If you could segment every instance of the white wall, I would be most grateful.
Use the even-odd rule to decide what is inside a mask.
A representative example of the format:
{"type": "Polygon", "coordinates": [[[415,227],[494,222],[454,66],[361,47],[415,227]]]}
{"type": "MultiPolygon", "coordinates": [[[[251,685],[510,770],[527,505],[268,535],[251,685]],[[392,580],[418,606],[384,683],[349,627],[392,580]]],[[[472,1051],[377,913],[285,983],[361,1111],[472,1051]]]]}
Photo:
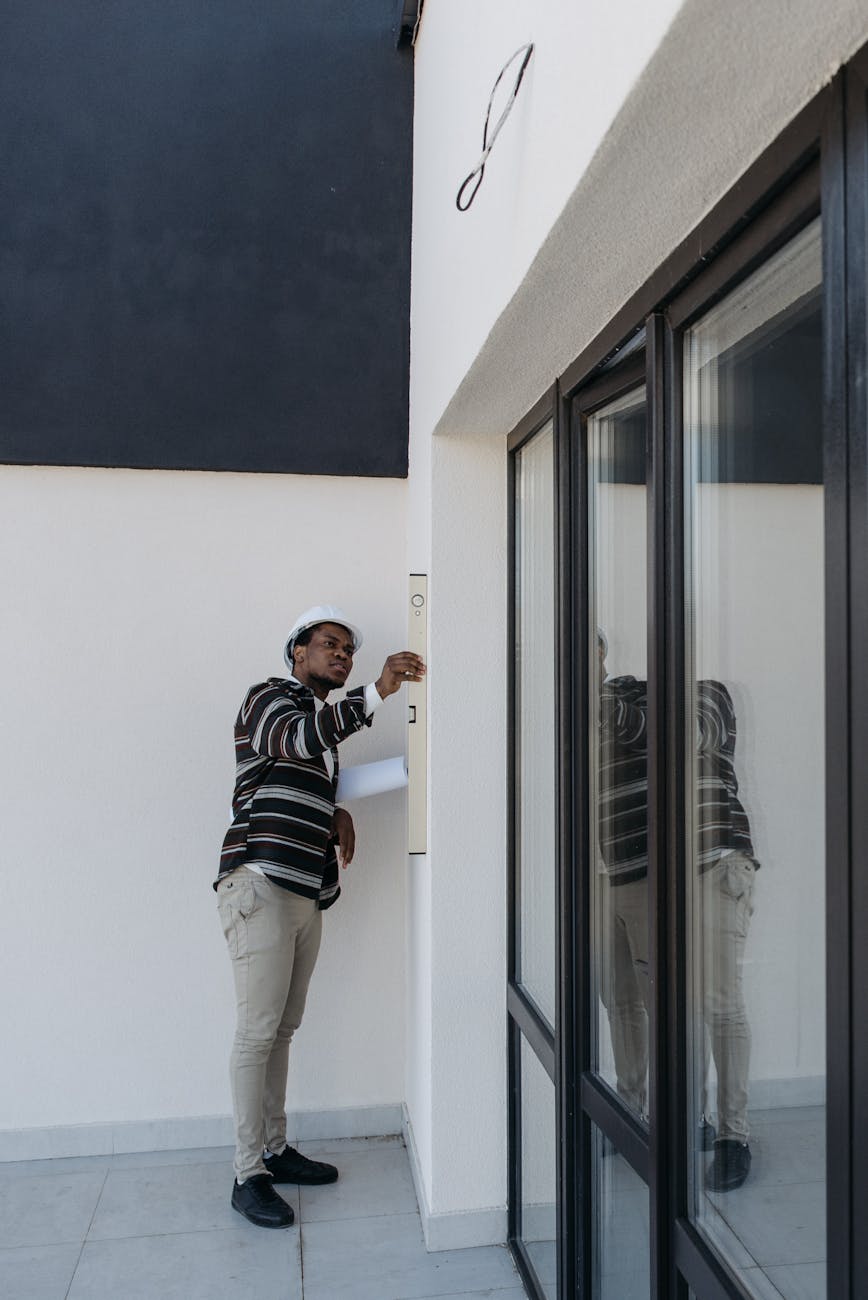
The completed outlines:
{"type": "Polygon", "coordinates": [[[504,888],[506,844],[506,460],[503,446],[491,440],[438,439],[410,468],[408,568],[429,573],[429,854],[409,858],[408,920],[409,1004],[406,1096],[420,1201],[429,1247],[465,1246],[505,1238],[506,1102],[506,897],[504,888]],[[432,515],[431,499],[442,504],[432,515]]]}
{"type": "MultiPolygon", "coordinates": [[[[0,472],[0,545],[5,636],[0,644],[0,779],[4,795],[4,902],[0,913],[4,1062],[0,1077],[0,1129],[220,1115],[230,1111],[227,1065],[234,1015],[232,983],[211,885],[228,816],[233,777],[232,725],[244,692],[252,682],[283,672],[282,645],[295,614],[323,598],[345,607],[366,631],[352,680],[371,681],[405,636],[404,536],[406,483],[386,480],[4,467],[0,472]]],[[[404,1093],[404,796],[395,793],[356,807],[359,852],[344,879],[345,895],[326,916],[324,946],[292,1064],[288,1108],[305,1111],[399,1103],[404,1093]]],[[[364,761],[403,751],[405,712],[391,700],[379,711],[373,728],[344,745],[344,762],[364,761]]]]}
{"type": "MultiPolygon", "coordinates": [[[[416,48],[413,290],[417,308],[413,313],[414,418],[432,429],[481,350],[488,333],[518,287],[631,88],[679,7],[679,0],[630,0],[610,6],[575,0],[441,0],[426,7],[416,48]],[[455,198],[460,184],[479,158],[483,122],[490,93],[498,72],[517,48],[530,41],[536,45],[516,102],[492,152],[479,193],[467,214],[457,212],[455,198]]],[[[518,63],[502,81],[491,117],[494,124],[510,93],[518,63]]],[[[532,333],[523,339],[523,347],[534,354],[538,346],[532,333]]]]}
{"type": "Polygon", "coordinates": [[[444,1215],[476,1205],[499,1205],[505,1157],[506,1074],[499,1066],[504,1060],[505,1003],[506,901],[503,887],[506,852],[506,585],[506,463],[501,445],[486,439],[468,442],[443,438],[435,444],[432,489],[436,499],[450,502],[451,510],[434,514],[432,541],[432,590],[431,669],[436,684],[431,703],[431,804],[433,1033],[432,1038],[432,1121],[440,1156],[432,1170],[432,1211],[444,1215]]]}
{"type": "Polygon", "coordinates": [[[413,420],[419,429],[504,436],[748,167],[868,36],[868,11],[862,0],[728,0],[630,0],[608,7],[585,0],[440,0],[426,8],[416,49],[413,302],[413,420]],[[536,48],[514,107],[492,153],[480,191],[469,213],[459,214],[454,202],[458,187],[478,158],[485,107],[498,70],[518,46],[532,39],[536,48]]]}

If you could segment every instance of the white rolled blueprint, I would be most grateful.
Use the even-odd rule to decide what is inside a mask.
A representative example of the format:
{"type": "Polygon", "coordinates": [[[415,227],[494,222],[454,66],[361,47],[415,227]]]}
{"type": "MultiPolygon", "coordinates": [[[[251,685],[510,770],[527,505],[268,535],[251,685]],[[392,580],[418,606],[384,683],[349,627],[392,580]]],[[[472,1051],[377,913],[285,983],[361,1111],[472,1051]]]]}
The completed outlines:
{"type": "Polygon", "coordinates": [[[408,777],[405,758],[401,755],[392,758],[341,769],[339,774],[336,795],[336,801],[341,802],[372,796],[408,786],[408,777]]]}

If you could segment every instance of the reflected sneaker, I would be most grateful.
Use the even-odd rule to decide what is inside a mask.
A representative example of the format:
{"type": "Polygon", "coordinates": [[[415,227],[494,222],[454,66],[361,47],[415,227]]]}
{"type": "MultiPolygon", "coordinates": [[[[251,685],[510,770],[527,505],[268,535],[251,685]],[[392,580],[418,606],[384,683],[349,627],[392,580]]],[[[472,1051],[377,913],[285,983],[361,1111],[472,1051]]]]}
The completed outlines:
{"type": "Polygon", "coordinates": [[[707,1119],[704,1114],[700,1118],[697,1129],[696,1150],[706,1152],[713,1150],[717,1135],[717,1131],[713,1124],[707,1119]]]}
{"type": "Polygon", "coordinates": [[[271,1177],[266,1174],[258,1174],[252,1176],[240,1185],[234,1180],[231,1201],[231,1206],[255,1225],[270,1228],[286,1228],[294,1223],[294,1211],[273,1189],[271,1177]]]}
{"type": "Polygon", "coordinates": [[[288,1145],[278,1156],[268,1153],[262,1159],[275,1183],[291,1183],[307,1185],[317,1185],[331,1183],[338,1179],[338,1169],[332,1165],[309,1159],[288,1145]]]}
{"type": "Polygon", "coordinates": [[[724,1192],[740,1188],[745,1181],[751,1168],[751,1153],[748,1144],[734,1139],[718,1139],[714,1145],[714,1156],[706,1174],[706,1188],[711,1191],[724,1192]]]}

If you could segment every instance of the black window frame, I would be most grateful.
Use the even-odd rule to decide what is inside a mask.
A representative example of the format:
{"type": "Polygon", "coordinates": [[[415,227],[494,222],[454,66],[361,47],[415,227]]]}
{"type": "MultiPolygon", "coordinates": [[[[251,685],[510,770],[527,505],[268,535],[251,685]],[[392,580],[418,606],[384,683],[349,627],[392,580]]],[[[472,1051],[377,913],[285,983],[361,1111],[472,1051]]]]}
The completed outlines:
{"type": "MultiPolygon", "coordinates": [[[[523,1240],[521,1217],[522,1204],[521,1048],[522,1040],[535,1054],[557,1091],[556,1044],[560,1036],[520,983],[520,860],[517,829],[520,810],[516,781],[519,739],[518,726],[520,703],[518,696],[515,656],[516,634],[516,479],[517,453],[550,423],[556,424],[557,410],[556,391],[554,387],[543,395],[510,435],[508,442],[508,545],[507,694],[508,726],[507,781],[510,794],[510,816],[507,843],[508,867],[507,1010],[508,1106],[508,1218],[507,1239],[530,1300],[547,1300],[523,1240]]],[[[562,970],[556,980],[556,1025],[561,1024],[563,985],[562,970]]],[[[558,1187],[563,1186],[562,1150],[558,1143],[558,1187]]],[[[558,1269],[565,1251],[560,1230],[558,1234],[558,1269]]],[[[557,878],[556,913],[562,915],[563,906],[557,878]]],[[[554,430],[555,458],[559,439],[554,430]]],[[[563,820],[558,809],[556,815],[559,828],[563,820]]],[[[555,534],[554,554],[558,552],[558,540],[555,534]]],[[[553,657],[553,680],[556,665],[553,657]]]]}
{"type": "MultiPolygon", "coordinates": [[[[824,488],[825,492],[827,1075],[827,1271],[829,1296],[868,1300],[868,1234],[858,1232],[859,1215],[868,1207],[868,1119],[856,1099],[868,1094],[868,1033],[854,1034],[859,992],[868,980],[868,848],[868,800],[858,797],[868,782],[868,685],[857,672],[868,653],[868,47],[864,48],[802,111],[554,384],[546,396],[508,439],[511,474],[514,450],[547,419],[554,418],[558,728],[558,1012],[554,1042],[545,1039],[545,1055],[556,1083],[559,1124],[559,1297],[591,1296],[590,1122],[595,1122],[648,1183],[651,1196],[651,1296],[687,1298],[689,1286],[701,1300],[741,1300],[745,1290],[687,1218],[687,1134],[681,1121],[686,1103],[684,927],[684,506],[681,392],[683,331],[821,212],[823,225],[824,488]],[[587,490],[581,416],[635,383],[642,329],[648,413],[648,588],[649,770],[651,949],[659,974],[651,1028],[651,1128],[647,1134],[606,1086],[590,1074],[588,991],[588,891],[577,865],[587,858],[588,812],[579,795],[587,776],[587,490]]],[[[531,1297],[543,1296],[522,1253],[514,1209],[520,1141],[515,1103],[516,1043],[523,1018],[513,985],[515,923],[513,820],[510,830],[510,1240],[531,1297]]],[[[509,556],[514,566],[513,497],[511,492],[509,556]]],[[[510,665],[512,661],[514,588],[510,585],[510,665]]],[[[514,736],[513,679],[509,680],[510,735],[514,736]]],[[[514,793],[511,741],[509,791],[514,793]]]]}

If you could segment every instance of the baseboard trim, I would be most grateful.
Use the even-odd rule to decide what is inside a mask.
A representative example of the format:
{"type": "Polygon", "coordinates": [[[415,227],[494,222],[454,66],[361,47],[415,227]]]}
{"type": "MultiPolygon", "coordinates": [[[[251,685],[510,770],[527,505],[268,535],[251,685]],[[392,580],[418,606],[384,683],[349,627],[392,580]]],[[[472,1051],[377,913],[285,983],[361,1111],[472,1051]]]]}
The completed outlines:
{"type": "Polygon", "coordinates": [[[402,1133],[408,1157],[427,1249],[431,1250],[428,1239],[428,1226],[431,1216],[431,1212],[428,1203],[426,1190],[414,1134],[406,1103],[402,1106],[402,1133]]]}
{"type": "MultiPolygon", "coordinates": [[[[0,1130],[0,1162],[212,1147],[234,1145],[233,1117],[227,1115],[119,1122],[0,1130]]],[[[290,1142],[398,1135],[402,1130],[403,1111],[400,1102],[386,1105],[288,1113],[287,1135],[290,1142]]]]}
{"type": "Polygon", "coordinates": [[[749,1111],[758,1111],[783,1108],[823,1106],[826,1102],[826,1076],[802,1076],[793,1078],[752,1079],[749,1085],[749,1111]]]}
{"type": "Polygon", "coordinates": [[[432,1252],[504,1244],[507,1236],[507,1211],[505,1206],[443,1214],[431,1213],[413,1130],[406,1104],[404,1104],[402,1132],[408,1155],[427,1251],[432,1252]]]}

